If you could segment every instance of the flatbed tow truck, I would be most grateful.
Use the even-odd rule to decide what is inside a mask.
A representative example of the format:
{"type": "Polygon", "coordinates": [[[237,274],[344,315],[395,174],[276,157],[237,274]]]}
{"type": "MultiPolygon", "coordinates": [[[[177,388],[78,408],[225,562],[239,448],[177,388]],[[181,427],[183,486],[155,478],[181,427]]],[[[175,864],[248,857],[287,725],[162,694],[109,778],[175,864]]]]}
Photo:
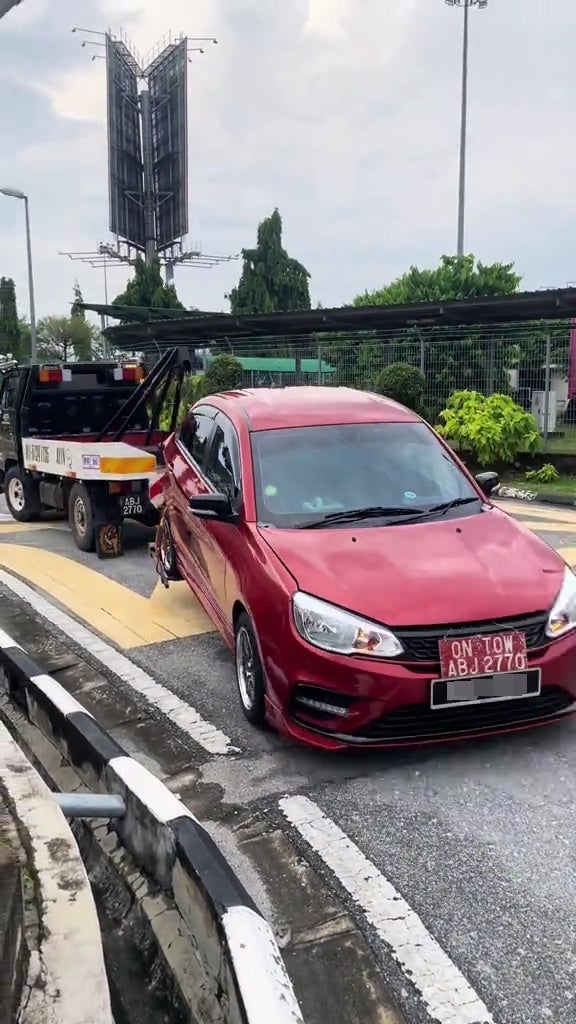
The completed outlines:
{"type": "Polygon", "coordinates": [[[163,464],[162,443],[176,426],[184,376],[190,365],[177,348],[167,351],[148,373],[142,363],[86,362],[24,366],[10,363],[0,367],[0,488],[4,493],[8,509],[17,522],[39,522],[47,511],[67,516],[78,549],[106,558],[121,556],[123,548],[123,520],[132,518],[148,526],[157,525],[162,497],[163,464]],[[168,403],[169,429],[159,429],[160,414],[168,403]]]}

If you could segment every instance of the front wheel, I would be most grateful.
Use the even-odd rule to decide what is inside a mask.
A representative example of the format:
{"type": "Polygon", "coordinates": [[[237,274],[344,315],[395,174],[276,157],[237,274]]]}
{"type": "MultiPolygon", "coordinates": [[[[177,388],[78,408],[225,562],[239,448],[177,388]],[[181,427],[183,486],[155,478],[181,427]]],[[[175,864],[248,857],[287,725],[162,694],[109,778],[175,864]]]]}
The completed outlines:
{"type": "Polygon", "coordinates": [[[93,508],[90,494],[85,485],[76,483],[71,489],[68,503],[69,521],[73,536],[76,544],[79,549],[86,552],[92,552],[95,548],[95,528],[93,508]]]}
{"type": "Polygon", "coordinates": [[[168,516],[164,515],[157,529],[156,538],[156,555],[160,573],[169,581],[178,581],[182,578],[177,566],[176,553],[168,516]]]}
{"type": "Polygon", "coordinates": [[[248,721],[254,726],[263,727],[265,723],[265,678],[255,633],[250,619],[246,613],[242,613],[236,625],[235,636],[235,668],[237,685],[243,712],[248,721]]]}
{"type": "Polygon", "coordinates": [[[15,520],[24,523],[39,519],[41,511],[41,504],[38,484],[29,475],[26,471],[14,465],[6,473],[4,481],[4,490],[7,507],[15,520]]]}

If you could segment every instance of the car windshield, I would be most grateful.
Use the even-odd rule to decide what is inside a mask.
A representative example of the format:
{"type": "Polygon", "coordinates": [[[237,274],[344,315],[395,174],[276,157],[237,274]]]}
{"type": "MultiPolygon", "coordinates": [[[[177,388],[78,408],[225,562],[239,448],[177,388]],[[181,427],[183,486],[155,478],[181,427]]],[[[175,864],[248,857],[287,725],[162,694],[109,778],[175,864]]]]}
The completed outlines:
{"type": "MultiPolygon", "coordinates": [[[[363,520],[360,510],[370,510],[365,522],[374,526],[378,518],[377,509],[387,510],[395,522],[402,522],[404,510],[407,518],[439,506],[469,504],[469,512],[478,511],[473,499],[481,500],[466,477],[426,424],[393,422],[316,426],[254,432],[252,438],[257,514],[260,523],[287,528],[301,528],[305,525],[345,519],[347,514],[358,515],[357,522],[361,525],[363,520]]],[[[383,510],[381,521],[390,522],[383,510]]]]}

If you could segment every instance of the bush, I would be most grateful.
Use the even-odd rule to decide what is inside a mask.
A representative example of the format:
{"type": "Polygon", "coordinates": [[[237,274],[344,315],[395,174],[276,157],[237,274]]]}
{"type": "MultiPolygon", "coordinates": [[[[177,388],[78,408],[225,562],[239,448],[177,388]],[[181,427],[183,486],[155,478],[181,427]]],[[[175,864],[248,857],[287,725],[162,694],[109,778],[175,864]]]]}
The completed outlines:
{"type": "Polygon", "coordinates": [[[234,390],[242,386],[243,370],[241,363],[233,355],[222,354],[215,357],[204,373],[203,394],[207,395],[234,390]]]}
{"type": "Polygon", "coordinates": [[[381,394],[417,412],[421,412],[425,381],[425,376],[419,368],[407,363],[391,363],[381,371],[376,379],[376,390],[381,394]]]}
{"type": "Polygon", "coordinates": [[[480,464],[512,462],[519,451],[535,453],[540,449],[541,439],[537,424],[533,416],[526,412],[507,395],[497,394],[486,397],[475,391],[456,391],[450,397],[446,407],[440,414],[441,425],[437,429],[439,434],[454,443],[461,449],[472,452],[480,464]]]}
{"type": "MultiPolygon", "coordinates": [[[[184,379],[181,390],[180,403],[175,426],[179,426],[191,407],[204,393],[204,374],[193,375],[187,375],[184,379]]],[[[173,406],[175,396],[176,384],[172,383],[168,391],[167,397],[159,417],[159,428],[165,432],[170,429],[173,406]]]]}
{"type": "Polygon", "coordinates": [[[554,483],[560,479],[560,475],[553,464],[548,463],[541,466],[539,469],[526,472],[526,480],[533,483],[544,484],[554,483]]]}

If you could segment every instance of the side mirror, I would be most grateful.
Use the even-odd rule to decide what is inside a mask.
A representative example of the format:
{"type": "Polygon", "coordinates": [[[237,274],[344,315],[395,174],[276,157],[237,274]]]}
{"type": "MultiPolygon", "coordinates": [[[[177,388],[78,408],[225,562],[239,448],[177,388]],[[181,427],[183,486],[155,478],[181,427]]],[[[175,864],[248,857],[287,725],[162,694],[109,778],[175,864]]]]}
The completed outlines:
{"type": "Polygon", "coordinates": [[[499,473],[488,471],[477,474],[475,477],[476,482],[480,487],[486,497],[490,497],[499,485],[499,473]]]}
{"type": "Polygon", "coordinates": [[[230,522],[235,521],[238,517],[237,512],[233,509],[231,500],[228,495],[221,493],[196,495],[190,499],[189,506],[194,515],[199,518],[208,520],[230,522]]]}

